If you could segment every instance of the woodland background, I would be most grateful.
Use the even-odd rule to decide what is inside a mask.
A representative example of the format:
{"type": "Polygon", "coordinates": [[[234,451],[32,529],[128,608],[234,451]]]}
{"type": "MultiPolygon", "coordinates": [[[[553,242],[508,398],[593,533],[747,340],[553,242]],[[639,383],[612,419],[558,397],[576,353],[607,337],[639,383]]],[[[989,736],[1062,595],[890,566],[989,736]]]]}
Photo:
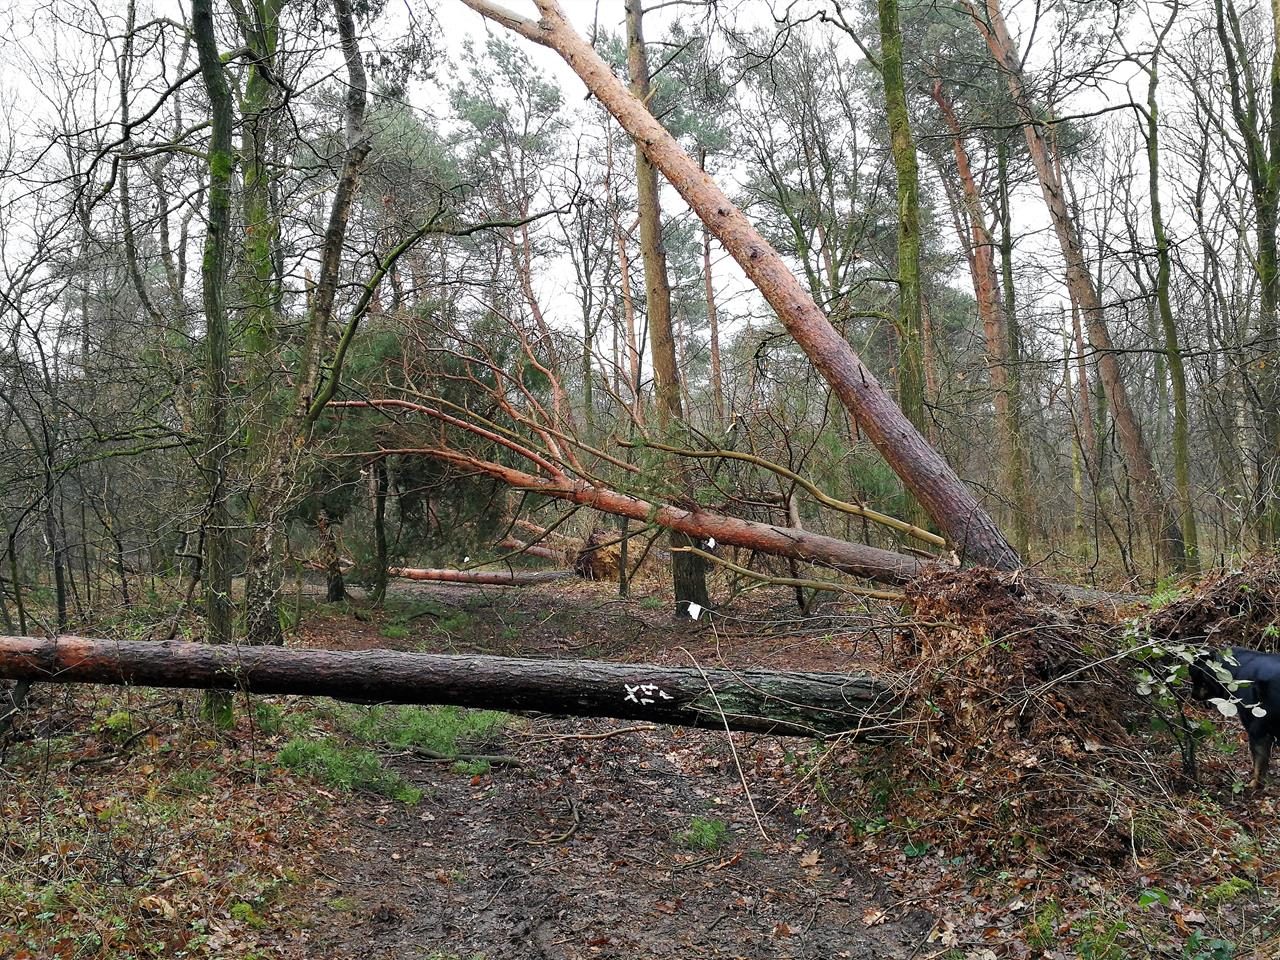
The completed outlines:
{"type": "MultiPolygon", "coordinates": [[[[887,0],[527,2],[513,13],[485,0],[46,0],[0,12],[0,629],[0,737],[0,954],[29,957],[497,957],[1168,956],[1194,960],[1276,957],[1277,803],[1248,786],[1238,721],[1216,726],[1178,693],[1201,643],[1275,648],[1280,637],[1280,494],[1280,7],[1230,1],[887,0]],[[741,669],[841,673],[838,733],[818,741],[731,731],[720,700],[709,730],[249,693],[253,657],[303,663],[309,647],[355,664],[354,652],[391,647],[401,664],[453,653],[464,706],[483,653],[577,679],[593,670],[683,670],[700,696],[741,669]],[[118,685],[125,651],[175,671],[183,656],[235,658],[236,695],[118,685]]],[[[591,692],[618,717],[616,682],[591,692]]]]}
{"type": "MultiPolygon", "coordinates": [[[[572,458],[568,474],[611,489],[889,546],[898,535],[826,508],[787,477],[748,461],[675,458],[648,444],[745,452],[803,476],[831,497],[925,525],[928,520],[703,224],[667,194],[660,225],[669,297],[645,288],[646,243],[633,147],[615,122],[541,52],[456,6],[328,8],[266,1],[217,11],[210,21],[226,87],[210,101],[193,24],[172,10],[59,3],[9,10],[2,208],[4,619],[18,628],[29,591],[54,591],[58,622],[198,576],[214,584],[248,573],[241,629],[260,639],[277,637],[282,566],[336,548],[376,590],[388,565],[487,559],[519,508],[547,528],[561,515],[537,496],[516,496],[466,460],[529,465],[472,427],[513,435],[516,446],[572,458]],[[468,425],[388,411],[382,399],[436,407],[468,425]],[[374,402],[375,408],[325,409],[326,400],[374,402]]],[[[774,244],[828,316],[1028,559],[1070,576],[1139,583],[1274,544],[1277,535],[1276,210],[1280,187],[1274,32],[1264,10],[1225,3],[1017,5],[1007,51],[985,41],[996,5],[903,4],[889,33],[870,7],[745,5],[665,7],[649,26],[650,108],[774,244]],[[1034,131],[1061,208],[1049,217],[1027,130],[1034,131]],[[919,230],[901,237],[904,210],[919,230]]],[[[622,9],[578,24],[625,77],[622,9]]],[[[564,532],[586,534],[593,522],[575,517],[564,532]]]]}

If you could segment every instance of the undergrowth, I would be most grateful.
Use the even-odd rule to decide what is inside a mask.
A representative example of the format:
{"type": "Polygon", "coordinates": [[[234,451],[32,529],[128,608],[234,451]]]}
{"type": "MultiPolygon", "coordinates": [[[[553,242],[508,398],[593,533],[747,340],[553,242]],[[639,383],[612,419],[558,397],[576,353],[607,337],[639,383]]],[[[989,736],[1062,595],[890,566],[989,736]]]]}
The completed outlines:
{"type": "Polygon", "coordinates": [[[278,760],[282,766],[317,778],[331,786],[348,790],[364,790],[392,798],[411,805],[420,802],[423,792],[412,786],[398,774],[384,767],[381,757],[372,750],[340,745],[329,740],[311,740],[296,738],[289,741],[279,752],[278,760]]]}
{"type": "MultiPolygon", "coordinates": [[[[800,763],[817,799],[839,815],[852,842],[883,861],[905,886],[964,868],[968,894],[989,905],[988,930],[1017,925],[1027,946],[1050,955],[1108,960],[1157,955],[1209,960],[1241,957],[1274,936],[1280,855],[1274,800],[1236,792],[1238,760],[1207,748],[1199,786],[1185,776],[1171,732],[1142,692],[1125,652],[1133,641],[1120,622],[1041,598],[1023,578],[979,570],[934,573],[910,586],[915,616],[901,627],[893,661],[910,665],[907,739],[872,752],[849,744],[817,751],[800,763]],[[903,852],[908,845],[929,855],[913,858],[903,852]]],[[[1169,590],[1151,617],[1157,623],[1209,626],[1228,637],[1256,636],[1275,615],[1274,594],[1239,576],[1177,596],[1169,590]],[[1252,624],[1242,634],[1238,616],[1252,624]]],[[[970,944],[963,956],[987,942],[960,917],[941,917],[938,932],[941,945],[970,944]]],[[[1212,730],[1205,744],[1240,741],[1240,726],[1201,724],[1194,705],[1187,706],[1195,724],[1212,730]]]]}
{"type": "Polygon", "coordinates": [[[714,851],[722,845],[727,833],[727,826],[722,820],[693,816],[688,826],[675,834],[676,843],[688,849],[702,851],[714,851]]]}
{"type": "Polygon", "coordinates": [[[292,897],[309,880],[308,865],[332,833],[319,826],[332,812],[326,797],[266,763],[268,735],[242,709],[238,726],[221,738],[199,719],[199,693],[45,686],[37,687],[4,749],[0,783],[0,957],[27,960],[64,957],[86,960],[151,960],[188,956],[246,960],[259,954],[259,934],[286,925],[292,897]]]}
{"type": "Polygon", "coordinates": [[[456,757],[458,753],[483,747],[493,742],[496,736],[511,719],[510,715],[496,711],[470,710],[453,706],[420,707],[416,706],[348,708],[338,712],[336,718],[339,727],[345,732],[363,742],[401,748],[418,748],[449,757],[456,757]]]}

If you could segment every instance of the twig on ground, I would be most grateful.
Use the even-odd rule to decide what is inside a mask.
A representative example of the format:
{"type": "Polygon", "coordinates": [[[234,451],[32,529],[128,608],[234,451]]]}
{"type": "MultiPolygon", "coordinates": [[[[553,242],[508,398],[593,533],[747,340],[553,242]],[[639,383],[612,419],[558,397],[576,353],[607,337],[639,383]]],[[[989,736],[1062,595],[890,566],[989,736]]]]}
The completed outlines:
{"type": "Polygon", "coordinates": [[[416,747],[411,749],[385,756],[410,756],[428,762],[438,763],[469,762],[484,762],[493,766],[520,767],[524,764],[517,758],[505,755],[496,755],[461,753],[453,754],[432,750],[428,748],[416,747]]]}
{"type": "Polygon", "coordinates": [[[580,824],[580,816],[576,802],[570,794],[567,798],[572,816],[572,824],[567,831],[559,835],[539,840],[525,838],[520,841],[523,843],[536,846],[557,844],[566,841],[575,834],[580,824]]]}
{"type": "Polygon", "coordinates": [[[524,742],[535,743],[556,740],[599,740],[635,732],[646,732],[658,729],[652,725],[631,726],[597,733],[549,734],[526,737],[524,742]]]}
{"type": "Polygon", "coordinates": [[[95,766],[111,762],[111,761],[124,758],[129,752],[134,744],[147,734],[155,729],[154,725],[139,730],[127,738],[118,749],[110,753],[94,757],[78,759],[70,765],[72,769],[84,766],[95,766]]]}

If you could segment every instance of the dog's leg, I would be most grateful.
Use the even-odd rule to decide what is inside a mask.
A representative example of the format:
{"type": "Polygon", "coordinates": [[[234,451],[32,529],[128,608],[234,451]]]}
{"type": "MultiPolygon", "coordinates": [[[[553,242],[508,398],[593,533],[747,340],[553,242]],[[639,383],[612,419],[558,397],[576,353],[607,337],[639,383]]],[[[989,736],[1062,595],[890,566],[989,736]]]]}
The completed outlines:
{"type": "Polygon", "coordinates": [[[1253,759],[1253,776],[1249,786],[1253,789],[1262,790],[1270,761],[1272,745],[1275,738],[1268,732],[1260,731],[1256,736],[1250,735],[1250,749],[1253,759]]]}

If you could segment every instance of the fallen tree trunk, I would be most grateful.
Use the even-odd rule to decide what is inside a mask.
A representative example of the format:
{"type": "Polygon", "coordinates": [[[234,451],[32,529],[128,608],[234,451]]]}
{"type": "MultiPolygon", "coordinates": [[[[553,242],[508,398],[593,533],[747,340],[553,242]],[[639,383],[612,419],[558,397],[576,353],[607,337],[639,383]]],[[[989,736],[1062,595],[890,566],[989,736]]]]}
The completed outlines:
{"type": "Polygon", "coordinates": [[[412,580],[482,585],[525,586],[574,578],[578,575],[572,570],[539,571],[533,572],[507,571],[467,571],[447,569],[393,567],[388,569],[388,576],[412,580]]]}
{"type": "MultiPolygon", "coordinates": [[[[482,472],[514,488],[589,507],[599,511],[676,530],[698,540],[710,540],[830,567],[840,572],[888,584],[905,584],[924,570],[927,560],[802,530],[738,518],[699,509],[690,510],[667,504],[653,503],[608,488],[565,477],[547,478],[447,448],[406,447],[379,449],[379,455],[420,455],[453,464],[465,470],[482,472]]],[[[362,407],[394,402],[402,406],[417,406],[394,401],[349,401],[332,404],[338,407],[362,407]]]]}
{"type": "Polygon", "coordinates": [[[544,527],[524,518],[517,518],[514,522],[515,526],[534,534],[537,542],[557,542],[563,546],[576,548],[580,542],[577,538],[567,536],[554,530],[544,527]]]}
{"type": "Polygon", "coordinates": [[[559,559],[562,554],[549,547],[538,544],[527,543],[509,535],[498,541],[495,545],[498,549],[520,553],[529,556],[545,559],[559,559]]]}
{"type": "Polygon", "coordinates": [[[783,325],[856,420],[862,431],[941,529],[954,550],[967,559],[999,569],[1017,569],[1023,563],[984,508],[937,450],[931,447],[828,318],[770,243],[649,111],[647,105],[631,94],[593,47],[573,30],[558,0],[534,0],[539,19],[522,16],[491,0],[462,0],[485,18],[557,53],[633,139],[739,265],[775,311],[783,325]]]}
{"type": "Polygon", "coordinates": [[[325,696],[359,702],[456,705],[475,708],[640,720],[686,726],[817,737],[849,735],[865,738],[886,737],[892,729],[898,699],[876,678],[828,673],[778,673],[759,670],[688,669],[607,662],[413,654],[386,650],[344,651],[168,642],[115,641],[65,636],[58,638],[0,637],[0,678],[55,683],[97,683],[180,688],[240,690],[251,693],[325,696]]]}

